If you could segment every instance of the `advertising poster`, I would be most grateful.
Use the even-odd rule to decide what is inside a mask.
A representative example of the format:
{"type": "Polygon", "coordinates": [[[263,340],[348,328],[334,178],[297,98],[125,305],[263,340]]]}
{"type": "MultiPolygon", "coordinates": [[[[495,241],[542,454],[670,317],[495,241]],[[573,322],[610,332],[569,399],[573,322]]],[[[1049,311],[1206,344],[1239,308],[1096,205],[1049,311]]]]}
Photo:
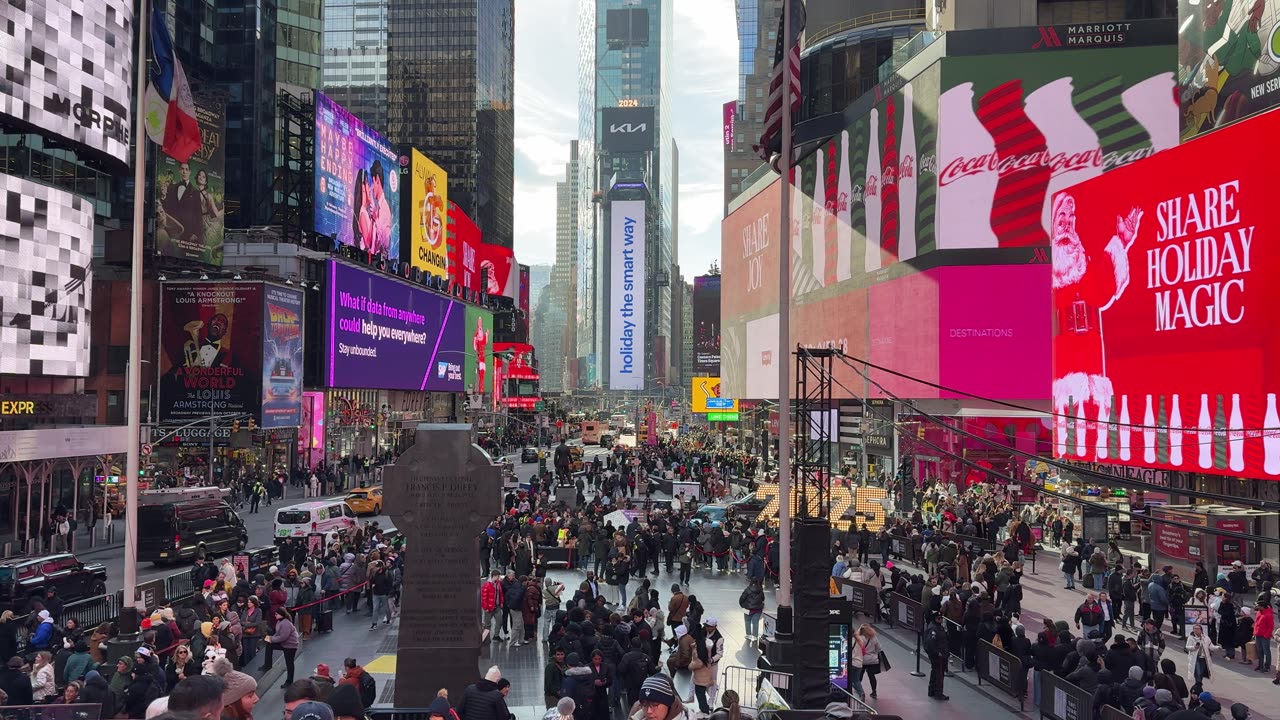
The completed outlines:
{"type": "Polygon", "coordinates": [[[223,261],[225,203],[225,98],[222,93],[209,91],[195,95],[194,99],[197,119],[203,144],[185,163],[180,163],[157,148],[155,223],[156,253],[162,256],[198,262],[213,266],[221,266],[223,261]]]}
{"type": "Polygon", "coordinates": [[[187,421],[218,415],[243,414],[259,420],[262,401],[263,285],[254,283],[164,283],[161,287],[159,417],[161,423],[187,421]]]}
{"type": "Polygon", "coordinates": [[[89,200],[66,191],[10,175],[0,174],[0,207],[7,209],[0,216],[0,374],[84,377],[91,373],[91,320],[93,272],[94,205],[89,200]]]}
{"type": "Polygon", "coordinates": [[[610,211],[610,262],[611,278],[608,307],[609,317],[609,388],[613,390],[642,390],[645,382],[645,355],[644,351],[646,294],[645,255],[646,247],[646,221],[644,200],[612,201],[610,211]]]}
{"type": "Polygon", "coordinates": [[[1182,120],[1181,134],[1184,141],[1280,104],[1280,0],[1179,0],[1178,72],[1178,93],[1182,120]]]}
{"type": "Polygon", "coordinates": [[[448,206],[448,277],[452,282],[475,292],[481,291],[479,249],[481,245],[481,232],[471,219],[454,203],[450,202],[448,206]]]}
{"type": "Polygon", "coordinates": [[[737,100],[726,102],[723,106],[723,124],[724,146],[728,148],[732,148],[734,141],[737,100]]]}
{"type": "Polygon", "coordinates": [[[523,410],[533,410],[539,398],[539,375],[534,368],[534,348],[531,344],[507,342],[493,344],[495,372],[494,387],[495,409],[505,408],[523,410]],[[509,353],[512,358],[508,361],[502,360],[496,353],[509,353]]]}
{"type": "Polygon", "coordinates": [[[1051,197],[1058,191],[1178,145],[1177,107],[1174,102],[1173,47],[1167,46],[1096,49],[950,58],[943,63],[942,92],[939,103],[937,231],[939,249],[1048,247],[1051,233],[1051,197]]]}
{"type": "Polygon", "coordinates": [[[298,436],[299,454],[303,459],[307,468],[313,470],[323,465],[325,458],[325,441],[326,397],[324,392],[307,391],[303,393],[301,409],[301,424],[298,436]]]}
{"type": "Polygon", "coordinates": [[[261,426],[266,429],[296,427],[301,424],[303,337],[302,329],[303,295],[301,291],[267,284],[263,286],[264,297],[263,370],[262,378],[263,394],[261,426]]]}
{"type": "Polygon", "coordinates": [[[694,377],[691,381],[691,411],[695,413],[722,412],[739,412],[739,403],[737,399],[721,396],[721,381],[719,377],[694,377]]]}
{"type": "Polygon", "coordinates": [[[394,279],[332,261],[329,262],[327,352],[327,384],[331,387],[459,392],[463,390],[463,329],[465,312],[463,304],[394,279]]]}
{"type": "Polygon", "coordinates": [[[1204,471],[1248,477],[1280,477],[1280,426],[1275,369],[1280,362],[1280,338],[1274,313],[1280,304],[1273,278],[1280,269],[1280,253],[1271,239],[1280,230],[1270,169],[1280,157],[1280,113],[1267,113],[1061,192],[1054,197],[1052,391],[1055,412],[1071,418],[1056,422],[1054,452],[1057,457],[1173,470],[1204,471]],[[1239,148],[1252,148],[1250,163],[1223,161],[1238,156],[1239,148]]]}
{"type": "Polygon", "coordinates": [[[481,280],[487,276],[487,284],[484,289],[490,295],[504,295],[516,301],[518,292],[518,269],[511,249],[482,241],[479,250],[481,280]]]}
{"type": "Polygon", "coordinates": [[[382,254],[392,261],[400,258],[400,188],[399,157],[389,142],[340,105],[318,91],[315,95],[316,107],[314,221],[316,233],[334,239],[335,246],[348,245],[367,253],[382,254]]]}
{"type": "Polygon", "coordinates": [[[694,339],[694,371],[699,374],[718,376],[720,369],[720,304],[722,275],[694,277],[692,316],[694,339]]]}
{"type": "Polygon", "coordinates": [[[449,278],[448,250],[446,240],[449,204],[447,196],[448,176],[445,171],[416,149],[411,149],[408,172],[400,174],[410,185],[405,226],[409,230],[410,242],[409,257],[412,267],[439,277],[449,278]]]}
{"type": "Polygon", "coordinates": [[[531,271],[529,265],[519,264],[519,277],[518,308],[525,313],[526,318],[530,316],[530,275],[531,271]]]}
{"type": "Polygon", "coordinates": [[[464,376],[466,393],[491,395],[493,390],[493,313],[474,306],[467,305],[465,312],[465,332],[469,342],[464,363],[464,376]]]}

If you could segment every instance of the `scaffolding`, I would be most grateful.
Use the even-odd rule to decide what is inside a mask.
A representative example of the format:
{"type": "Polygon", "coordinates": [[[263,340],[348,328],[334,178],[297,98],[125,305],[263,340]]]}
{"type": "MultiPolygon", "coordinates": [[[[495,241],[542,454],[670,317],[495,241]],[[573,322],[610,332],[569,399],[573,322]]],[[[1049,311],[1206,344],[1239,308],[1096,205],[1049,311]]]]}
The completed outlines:
{"type": "Polygon", "coordinates": [[[282,240],[313,250],[326,252],[332,249],[329,243],[318,237],[314,231],[315,115],[314,97],[299,97],[282,90],[277,95],[281,157],[276,173],[274,192],[275,208],[273,223],[281,228],[282,240]]]}
{"type": "Polygon", "coordinates": [[[797,347],[794,402],[794,458],[791,468],[795,518],[826,519],[830,518],[833,445],[831,441],[838,425],[837,410],[832,397],[833,360],[837,351],[827,348],[811,348],[797,347]]]}

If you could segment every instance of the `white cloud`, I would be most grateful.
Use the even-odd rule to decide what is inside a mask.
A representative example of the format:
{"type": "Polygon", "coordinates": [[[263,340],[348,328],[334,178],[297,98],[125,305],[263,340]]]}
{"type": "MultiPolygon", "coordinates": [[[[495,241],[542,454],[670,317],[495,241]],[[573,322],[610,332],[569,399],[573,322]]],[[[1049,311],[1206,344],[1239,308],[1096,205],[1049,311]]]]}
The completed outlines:
{"type": "MultiPolygon", "coordinates": [[[[720,254],[720,224],[723,206],[723,173],[721,129],[723,103],[737,98],[737,44],[736,17],[732,0],[673,0],[674,68],[669,69],[666,92],[675,140],[681,149],[679,261],[686,278],[703,273],[720,254]]],[[[515,251],[521,263],[554,262],[555,228],[555,181],[562,178],[570,141],[577,137],[577,26],[578,0],[538,0],[536,12],[519,8],[516,14],[516,150],[519,155],[515,183],[515,251]]]]}

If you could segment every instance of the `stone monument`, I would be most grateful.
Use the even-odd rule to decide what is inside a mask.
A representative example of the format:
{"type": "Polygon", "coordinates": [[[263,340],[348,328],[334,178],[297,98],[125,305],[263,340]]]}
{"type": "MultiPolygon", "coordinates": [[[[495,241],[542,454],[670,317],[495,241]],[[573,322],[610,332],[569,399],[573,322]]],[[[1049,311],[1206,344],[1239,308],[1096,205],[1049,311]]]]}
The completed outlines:
{"type": "Polygon", "coordinates": [[[426,424],[419,424],[414,445],[400,456],[396,464],[383,469],[385,508],[406,540],[407,551],[402,594],[394,705],[399,708],[427,708],[440,688],[448,688],[451,701],[459,702],[466,686],[480,678],[481,628],[479,601],[480,573],[478,535],[502,509],[502,486],[499,469],[471,440],[471,426],[464,424],[426,424]]]}

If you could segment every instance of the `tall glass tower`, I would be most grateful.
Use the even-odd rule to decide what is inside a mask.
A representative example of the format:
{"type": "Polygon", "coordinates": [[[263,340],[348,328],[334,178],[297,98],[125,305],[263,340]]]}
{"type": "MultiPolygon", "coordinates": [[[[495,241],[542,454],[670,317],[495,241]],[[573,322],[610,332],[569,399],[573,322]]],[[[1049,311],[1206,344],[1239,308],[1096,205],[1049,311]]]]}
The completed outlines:
{"type": "Polygon", "coordinates": [[[388,81],[388,136],[393,142],[419,149],[449,173],[449,199],[458,204],[479,226],[486,242],[511,247],[513,239],[514,156],[514,0],[386,0],[388,11],[387,77],[388,81]]]}
{"type": "MultiPolygon", "coordinates": [[[[673,219],[676,190],[670,157],[673,145],[666,91],[672,62],[673,0],[581,0],[579,18],[579,98],[580,208],[578,269],[579,273],[579,328],[590,328],[590,333],[579,332],[579,357],[586,360],[588,373],[580,376],[580,384],[589,387],[607,387],[606,351],[608,334],[607,292],[609,279],[608,202],[612,199],[644,199],[647,205],[646,298],[645,376],[651,385],[655,375],[655,348],[663,348],[656,360],[663,365],[671,327],[671,284],[676,263],[673,219]],[[603,147],[602,110],[621,107],[652,108],[656,126],[652,146],[641,151],[615,152],[603,147]],[[643,179],[644,187],[618,195],[612,185],[614,178],[643,179]]],[[[655,377],[667,377],[665,367],[655,377]]]]}

